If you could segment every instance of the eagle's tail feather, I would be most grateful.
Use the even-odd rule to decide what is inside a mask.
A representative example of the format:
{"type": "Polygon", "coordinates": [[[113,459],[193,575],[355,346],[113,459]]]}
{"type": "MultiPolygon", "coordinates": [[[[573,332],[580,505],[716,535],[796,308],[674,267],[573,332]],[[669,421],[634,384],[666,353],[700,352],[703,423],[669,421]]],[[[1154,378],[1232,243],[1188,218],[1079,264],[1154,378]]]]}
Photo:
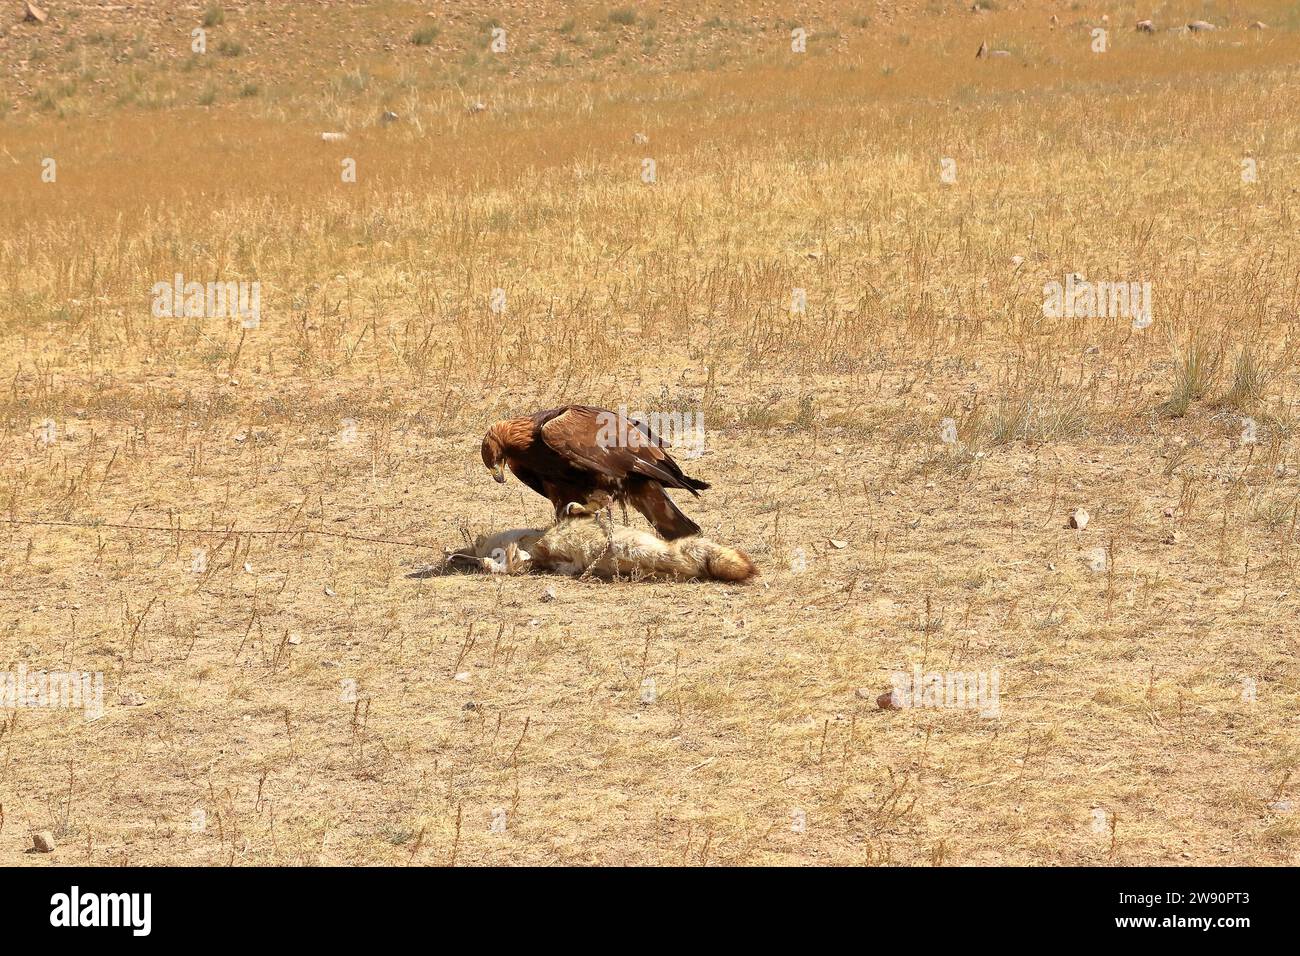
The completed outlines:
{"type": "Polygon", "coordinates": [[[659,484],[647,481],[643,486],[629,493],[627,497],[630,502],[650,523],[665,540],[672,540],[700,533],[700,527],[680,510],[659,484]]]}

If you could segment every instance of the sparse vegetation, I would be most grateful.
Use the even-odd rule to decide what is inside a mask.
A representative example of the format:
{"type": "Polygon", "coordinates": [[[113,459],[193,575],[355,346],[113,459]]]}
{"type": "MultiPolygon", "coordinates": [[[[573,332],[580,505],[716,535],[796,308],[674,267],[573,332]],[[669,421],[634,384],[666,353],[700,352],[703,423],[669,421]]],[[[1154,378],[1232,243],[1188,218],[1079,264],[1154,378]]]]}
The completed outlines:
{"type": "Polygon", "coordinates": [[[1181,417],[1187,413],[1192,403],[1203,398],[1209,390],[1222,360],[1221,352],[1211,353],[1206,345],[1194,341],[1180,358],[1176,371],[1174,390],[1170,397],[1160,408],[1171,417],[1181,417]]]}
{"type": "Polygon", "coordinates": [[[1232,379],[1229,390],[1223,399],[1223,404],[1238,411],[1247,411],[1255,408],[1263,401],[1271,374],[1261,363],[1255,351],[1249,346],[1242,346],[1236,355],[1233,366],[1232,379]]]}
{"type": "Polygon", "coordinates": [[[411,42],[418,46],[425,46],[432,45],[437,39],[440,33],[439,28],[435,25],[430,24],[421,27],[414,32],[411,37],[411,42]]]}
{"type": "MultiPolygon", "coordinates": [[[[494,7],[472,1],[434,28],[415,5],[247,3],[193,56],[152,0],[122,12],[85,4],[74,29],[46,31],[34,66],[25,41],[0,46],[6,76],[0,222],[0,659],[33,669],[71,666],[104,673],[107,717],[88,734],[79,714],[0,711],[0,863],[28,866],[27,828],[57,831],[62,864],[986,864],[1289,863],[1300,846],[1277,801],[1295,797],[1293,602],[1300,551],[1293,185],[1300,34],[1279,28],[1255,43],[1235,25],[1188,41],[1162,32],[1096,55],[1037,1],[989,16],[1016,59],[975,61],[970,5],[895,10],[873,27],[848,0],[818,7],[807,57],[790,50],[793,11],[742,3],[719,19],[689,8],[567,7],[511,14],[507,54],[489,50],[494,7]],[[477,459],[482,431],[494,420],[571,401],[703,415],[708,441],[688,469],[713,487],[678,502],[709,534],[750,552],[762,574],[750,587],[441,575],[441,553],[480,532],[545,523],[551,506],[513,479],[496,485],[477,459]],[[912,668],[1001,672],[1001,715],[877,706],[894,672],[912,668]],[[1153,282],[1153,317],[1046,318],[1044,284],[1072,274],[1153,282]],[[175,278],[261,282],[261,320],[155,315],[153,289],[175,278]],[[1241,181],[1240,156],[1259,157],[1260,182],[1241,181]]],[[[1263,0],[1262,18],[1284,24],[1284,4],[1263,0]]]]}

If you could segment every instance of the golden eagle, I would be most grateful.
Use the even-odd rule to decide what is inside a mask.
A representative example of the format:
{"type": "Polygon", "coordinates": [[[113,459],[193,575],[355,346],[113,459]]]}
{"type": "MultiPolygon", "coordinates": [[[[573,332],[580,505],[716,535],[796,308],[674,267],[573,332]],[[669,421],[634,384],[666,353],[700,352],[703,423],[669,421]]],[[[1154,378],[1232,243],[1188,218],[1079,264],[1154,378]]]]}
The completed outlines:
{"type": "Polygon", "coordinates": [[[482,459],[498,482],[505,482],[504,466],[508,466],[518,479],[554,504],[557,520],[570,502],[585,506],[606,497],[635,507],[667,541],[700,533],[699,526],[678,509],[664,488],[683,489],[698,497],[698,491],[710,487],[707,482],[686,476],[649,427],[622,414],[590,406],[568,405],[524,417],[499,421],[488,430],[482,442],[482,459]]]}

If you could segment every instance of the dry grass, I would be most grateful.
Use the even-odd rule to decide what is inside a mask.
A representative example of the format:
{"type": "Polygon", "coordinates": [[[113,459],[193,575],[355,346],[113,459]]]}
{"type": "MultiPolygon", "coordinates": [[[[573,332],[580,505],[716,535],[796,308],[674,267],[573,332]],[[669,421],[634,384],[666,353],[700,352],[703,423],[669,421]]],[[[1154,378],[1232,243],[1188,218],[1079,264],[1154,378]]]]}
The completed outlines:
{"type": "MultiPolygon", "coordinates": [[[[3,25],[0,64],[19,78],[0,120],[0,424],[2,517],[212,529],[207,535],[13,525],[0,529],[0,665],[104,671],[105,717],[26,709],[0,712],[0,859],[8,863],[904,863],[1293,863],[1297,682],[1297,166],[1298,22],[1283,3],[1233,4],[1213,35],[1132,34],[1135,8],[1044,5],[818,6],[806,55],[790,53],[791,16],[672,5],[337,5],[195,4],[118,23],[51,3],[49,26],[3,25]],[[469,532],[544,521],[546,503],[514,482],[498,487],[478,462],[477,442],[492,419],[567,401],[704,413],[709,447],[690,467],[714,488],[685,506],[710,536],[746,548],[765,572],[752,587],[411,575],[469,532]],[[911,667],[1001,672],[1001,717],[948,710],[878,710],[873,697],[911,667]],[[1153,323],[1043,317],[1043,284],[1069,274],[1153,284],[1153,323]],[[188,279],[261,282],[262,322],[152,317],[150,287],[180,272],[188,279]],[[25,856],[31,829],[56,831],[54,856],[25,856]],[[323,536],[328,530],[427,543],[431,550],[323,536]],[[1089,26],[1110,14],[1110,51],[1090,53],[1089,26]],[[189,55],[188,30],[207,21],[209,53],[189,55]],[[487,50],[493,25],[508,29],[508,54],[487,50]],[[981,39],[1012,56],[975,61],[981,39]],[[1078,506],[1092,514],[1085,531],[1064,526],[1078,506]]],[[[1170,4],[1159,24],[1206,16],[1200,4],[1170,4]]]]}

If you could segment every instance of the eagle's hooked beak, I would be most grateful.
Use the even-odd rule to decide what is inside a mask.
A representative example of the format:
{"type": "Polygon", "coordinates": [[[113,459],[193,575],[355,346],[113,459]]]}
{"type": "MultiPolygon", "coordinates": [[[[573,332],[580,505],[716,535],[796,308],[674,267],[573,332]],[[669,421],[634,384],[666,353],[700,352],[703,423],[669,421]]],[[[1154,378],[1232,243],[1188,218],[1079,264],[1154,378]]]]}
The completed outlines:
{"type": "Polygon", "coordinates": [[[491,468],[491,473],[496,482],[501,483],[505,483],[506,480],[502,463],[496,463],[491,468]]]}

